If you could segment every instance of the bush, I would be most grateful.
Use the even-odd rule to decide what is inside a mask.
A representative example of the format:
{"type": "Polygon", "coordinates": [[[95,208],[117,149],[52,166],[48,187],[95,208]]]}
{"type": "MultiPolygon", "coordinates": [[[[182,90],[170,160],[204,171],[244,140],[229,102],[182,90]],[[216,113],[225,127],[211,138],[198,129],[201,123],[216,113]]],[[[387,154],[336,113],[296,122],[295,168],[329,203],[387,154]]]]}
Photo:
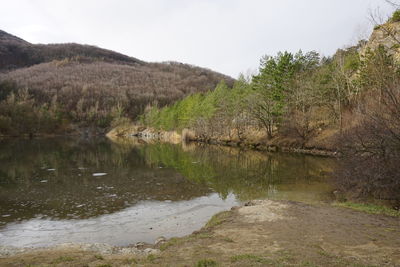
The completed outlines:
{"type": "Polygon", "coordinates": [[[395,11],[392,16],[390,20],[390,22],[399,22],[400,20],[400,9],[399,9],[395,11]]]}
{"type": "Polygon", "coordinates": [[[339,167],[336,171],[336,180],[339,190],[348,193],[350,197],[357,198],[367,198],[372,197],[378,199],[390,200],[394,206],[400,205],[400,173],[398,169],[400,161],[400,108],[398,104],[400,100],[400,88],[395,84],[381,92],[381,96],[370,104],[363,107],[358,119],[360,122],[354,127],[345,132],[339,141],[341,150],[344,156],[340,163],[339,167]]]}
{"type": "Polygon", "coordinates": [[[361,85],[363,101],[359,103],[353,118],[353,125],[345,130],[339,140],[338,146],[342,152],[343,156],[335,175],[338,189],[351,198],[373,198],[391,201],[394,206],[400,205],[400,173],[398,169],[400,161],[400,82],[399,67],[392,56],[388,55],[385,49],[379,47],[376,51],[368,52],[361,63],[359,73],[359,84],[361,85]]]}

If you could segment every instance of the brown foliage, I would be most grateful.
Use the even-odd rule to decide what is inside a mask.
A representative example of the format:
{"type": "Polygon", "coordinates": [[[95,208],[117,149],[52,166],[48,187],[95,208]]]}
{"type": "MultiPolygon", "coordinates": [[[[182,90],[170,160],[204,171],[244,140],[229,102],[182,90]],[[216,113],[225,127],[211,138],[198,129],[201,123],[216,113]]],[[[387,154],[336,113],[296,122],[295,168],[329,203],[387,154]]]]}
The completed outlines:
{"type": "Polygon", "coordinates": [[[368,91],[370,101],[364,103],[359,109],[357,115],[359,124],[345,132],[339,139],[339,144],[344,156],[344,160],[342,160],[340,166],[336,172],[336,182],[340,190],[351,193],[351,197],[371,197],[393,201],[395,206],[400,204],[400,174],[399,170],[400,154],[400,78],[390,80],[391,84],[383,89],[378,91],[368,91]]]}
{"type": "Polygon", "coordinates": [[[38,103],[50,103],[54,97],[67,110],[76,112],[79,107],[79,103],[85,108],[93,107],[97,102],[101,110],[108,110],[117,103],[121,103],[126,111],[126,115],[133,117],[143,112],[145,106],[150,103],[158,103],[161,107],[195,92],[212,90],[221,79],[231,80],[222,75],[196,67],[177,63],[154,63],[137,66],[124,65],[99,61],[83,63],[75,59],[39,64],[28,68],[19,69],[0,76],[0,80],[11,80],[16,82],[19,87],[28,89],[38,103]]]}
{"type": "Polygon", "coordinates": [[[52,105],[57,107],[57,116],[73,122],[95,123],[99,126],[107,127],[113,118],[119,118],[125,116],[133,118],[142,113],[146,105],[153,104],[164,106],[192,93],[213,90],[222,79],[232,86],[233,78],[205,69],[186,64],[172,62],[158,63],[148,63],[111,51],[92,46],[75,44],[64,44],[34,45],[0,30],[0,101],[6,100],[10,93],[23,89],[27,89],[32,100],[32,107],[48,107],[52,105]]]}

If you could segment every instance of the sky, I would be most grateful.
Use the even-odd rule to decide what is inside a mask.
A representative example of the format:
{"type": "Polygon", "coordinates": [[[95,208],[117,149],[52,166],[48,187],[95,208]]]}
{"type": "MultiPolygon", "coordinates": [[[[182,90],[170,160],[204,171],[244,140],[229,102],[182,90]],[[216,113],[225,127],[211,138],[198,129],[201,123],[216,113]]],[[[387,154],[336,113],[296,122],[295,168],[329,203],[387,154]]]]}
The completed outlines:
{"type": "Polygon", "coordinates": [[[315,50],[326,56],[332,55],[338,48],[343,48],[355,43],[361,38],[367,38],[372,28],[369,18],[370,11],[376,12],[377,7],[384,18],[394,10],[383,0],[11,0],[2,0],[0,15],[0,29],[33,43],[58,43],[71,42],[94,45],[119,52],[143,60],[152,62],[169,61],[176,61],[208,68],[237,78],[240,73],[251,73],[258,69],[260,58],[264,55],[274,55],[280,51],[296,52],[300,49],[307,51],[315,50]]]}

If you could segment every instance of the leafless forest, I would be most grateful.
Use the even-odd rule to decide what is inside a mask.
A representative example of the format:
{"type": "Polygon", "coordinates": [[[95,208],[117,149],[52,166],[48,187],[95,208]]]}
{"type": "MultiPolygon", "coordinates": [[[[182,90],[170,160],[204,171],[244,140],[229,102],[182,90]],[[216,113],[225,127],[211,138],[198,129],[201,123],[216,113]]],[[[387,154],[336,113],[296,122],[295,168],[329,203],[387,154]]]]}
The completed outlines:
{"type": "Polygon", "coordinates": [[[1,105],[0,132],[7,134],[32,134],[58,130],[63,131],[71,127],[67,125],[109,127],[112,121],[123,118],[135,119],[137,115],[143,112],[146,105],[164,106],[193,93],[213,90],[218,83],[223,80],[232,86],[233,78],[199,67],[175,62],[153,63],[148,63],[111,51],[92,46],[72,44],[33,45],[23,40],[0,31],[0,96],[1,105]],[[30,112],[33,116],[27,120],[21,117],[30,112]]]}

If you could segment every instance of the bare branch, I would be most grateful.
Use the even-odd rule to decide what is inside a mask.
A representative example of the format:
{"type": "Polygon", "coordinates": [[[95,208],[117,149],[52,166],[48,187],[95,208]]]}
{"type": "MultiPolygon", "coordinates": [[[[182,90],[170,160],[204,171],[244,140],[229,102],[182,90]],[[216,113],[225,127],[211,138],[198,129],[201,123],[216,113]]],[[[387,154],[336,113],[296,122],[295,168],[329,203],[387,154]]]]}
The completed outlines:
{"type": "Polygon", "coordinates": [[[392,6],[396,8],[399,8],[400,7],[400,3],[396,2],[398,1],[389,0],[385,0],[385,2],[392,6]]]}

